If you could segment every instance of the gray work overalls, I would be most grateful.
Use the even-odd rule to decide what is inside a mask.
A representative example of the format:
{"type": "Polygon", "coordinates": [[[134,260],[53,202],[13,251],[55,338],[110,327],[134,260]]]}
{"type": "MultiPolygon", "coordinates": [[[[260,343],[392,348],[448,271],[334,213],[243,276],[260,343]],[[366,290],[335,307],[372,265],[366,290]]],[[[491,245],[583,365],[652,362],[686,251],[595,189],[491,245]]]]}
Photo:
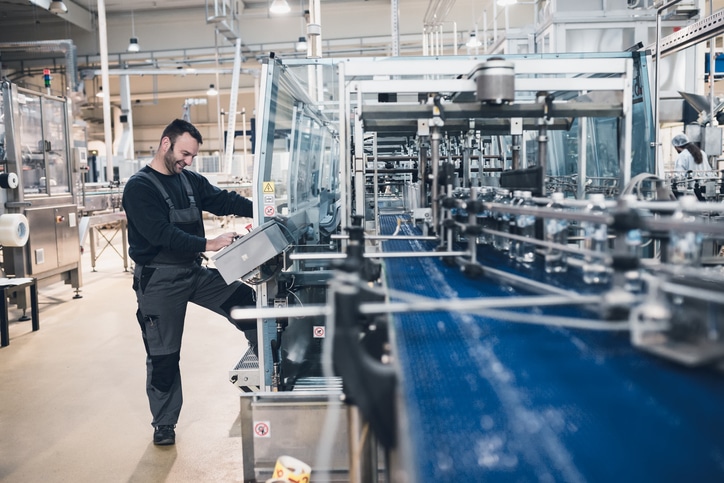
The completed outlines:
{"type": "MultiPolygon", "coordinates": [[[[187,305],[189,301],[224,316],[245,333],[251,344],[256,345],[256,332],[253,325],[240,325],[229,318],[231,307],[254,305],[254,294],[251,288],[237,280],[228,286],[216,270],[201,266],[198,261],[200,254],[183,255],[164,249],[147,265],[136,265],[134,272],[134,287],[138,303],[137,317],[141,328],[147,355],[147,391],[154,427],[162,425],[176,425],[182,405],[182,392],[179,365],[181,344],[187,305]]],[[[152,174],[139,172],[137,174],[151,181],[160,191],[169,207],[169,221],[180,229],[188,233],[200,235],[203,222],[190,184],[183,172],[179,174],[190,201],[189,208],[177,209],[159,180],[152,174]]]]}

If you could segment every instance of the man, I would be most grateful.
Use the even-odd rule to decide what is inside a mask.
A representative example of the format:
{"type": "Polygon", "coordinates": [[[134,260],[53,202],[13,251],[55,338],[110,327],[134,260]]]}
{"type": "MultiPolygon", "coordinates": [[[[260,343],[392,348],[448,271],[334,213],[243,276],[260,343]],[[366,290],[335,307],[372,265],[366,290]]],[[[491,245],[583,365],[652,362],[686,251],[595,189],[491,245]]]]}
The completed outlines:
{"type": "Polygon", "coordinates": [[[188,122],[177,119],[167,126],[162,134],[159,148],[152,161],[129,179],[124,191],[122,204],[128,219],[129,254],[135,263],[133,286],[138,302],[137,318],[140,325],[147,356],[147,392],[155,430],[153,440],[156,445],[175,445],[175,430],[182,404],[182,392],[179,365],[181,343],[187,304],[192,302],[224,316],[244,332],[252,347],[256,346],[255,324],[238,324],[230,318],[231,308],[254,305],[254,292],[238,280],[228,286],[217,271],[201,266],[200,259],[202,252],[219,250],[231,244],[238,234],[229,232],[210,239],[205,238],[202,210],[218,215],[252,216],[252,202],[236,193],[220,190],[199,174],[184,169],[193,162],[203,138],[198,130],[188,122]]]}

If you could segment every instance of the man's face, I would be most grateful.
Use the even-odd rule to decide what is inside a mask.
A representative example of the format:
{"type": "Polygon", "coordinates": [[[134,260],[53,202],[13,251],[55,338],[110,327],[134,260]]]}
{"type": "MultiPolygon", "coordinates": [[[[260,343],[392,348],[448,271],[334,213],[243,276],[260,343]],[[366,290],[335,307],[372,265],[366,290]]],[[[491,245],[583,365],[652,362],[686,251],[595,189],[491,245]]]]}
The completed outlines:
{"type": "Polygon", "coordinates": [[[182,133],[184,134],[176,138],[176,142],[172,144],[169,138],[165,137],[162,141],[162,147],[167,150],[164,155],[164,164],[169,174],[180,174],[184,168],[191,165],[196,155],[198,154],[199,146],[198,142],[188,133],[182,133]]]}

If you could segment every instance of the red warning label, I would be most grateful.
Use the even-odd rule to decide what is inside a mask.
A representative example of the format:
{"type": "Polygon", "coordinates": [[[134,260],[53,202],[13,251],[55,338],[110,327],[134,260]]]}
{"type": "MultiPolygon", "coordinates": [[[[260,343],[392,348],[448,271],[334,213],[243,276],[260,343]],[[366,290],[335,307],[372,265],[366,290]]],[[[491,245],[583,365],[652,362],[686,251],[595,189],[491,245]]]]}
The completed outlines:
{"type": "Polygon", "coordinates": [[[270,423],[267,421],[259,421],[254,424],[254,437],[266,438],[270,437],[270,423]]]}

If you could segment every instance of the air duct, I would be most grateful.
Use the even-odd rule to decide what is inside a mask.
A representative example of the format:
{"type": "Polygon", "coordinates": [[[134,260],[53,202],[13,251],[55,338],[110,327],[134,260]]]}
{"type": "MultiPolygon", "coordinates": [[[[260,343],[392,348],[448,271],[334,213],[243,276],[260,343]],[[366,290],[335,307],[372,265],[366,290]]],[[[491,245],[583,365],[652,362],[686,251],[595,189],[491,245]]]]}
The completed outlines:
{"type": "Polygon", "coordinates": [[[82,89],[78,74],[77,67],[77,50],[72,40],[67,39],[65,40],[33,41],[19,42],[4,42],[0,43],[0,52],[5,51],[45,52],[61,52],[65,56],[67,84],[73,92],[78,92],[82,89]]]}

